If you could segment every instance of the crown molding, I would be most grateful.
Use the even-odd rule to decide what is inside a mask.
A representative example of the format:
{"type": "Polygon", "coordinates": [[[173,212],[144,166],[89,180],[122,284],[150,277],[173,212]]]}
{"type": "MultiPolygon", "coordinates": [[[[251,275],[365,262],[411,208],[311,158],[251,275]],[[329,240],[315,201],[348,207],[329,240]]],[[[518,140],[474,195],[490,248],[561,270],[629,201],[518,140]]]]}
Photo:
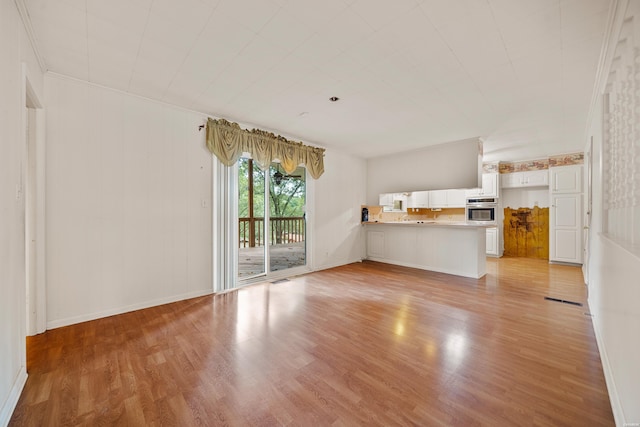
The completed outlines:
{"type": "Polygon", "coordinates": [[[39,49],[36,36],[31,22],[29,12],[24,0],[14,0],[15,4],[20,15],[26,32],[31,45],[40,68],[43,73],[47,72],[47,66],[44,58],[39,49]]]}

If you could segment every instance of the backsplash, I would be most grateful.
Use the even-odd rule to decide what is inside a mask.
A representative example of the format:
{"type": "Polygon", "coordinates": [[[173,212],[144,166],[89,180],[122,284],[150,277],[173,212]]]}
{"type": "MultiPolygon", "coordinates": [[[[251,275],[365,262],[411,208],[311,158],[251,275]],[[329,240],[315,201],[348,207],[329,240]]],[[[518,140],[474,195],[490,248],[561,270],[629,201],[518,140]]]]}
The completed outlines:
{"type": "Polygon", "coordinates": [[[465,221],[465,208],[444,208],[437,211],[433,211],[429,208],[410,208],[405,212],[383,212],[381,207],[377,206],[368,206],[369,212],[369,221],[372,222],[378,221],[383,222],[388,221],[419,220],[433,220],[445,222],[451,221],[456,222],[465,221]]]}

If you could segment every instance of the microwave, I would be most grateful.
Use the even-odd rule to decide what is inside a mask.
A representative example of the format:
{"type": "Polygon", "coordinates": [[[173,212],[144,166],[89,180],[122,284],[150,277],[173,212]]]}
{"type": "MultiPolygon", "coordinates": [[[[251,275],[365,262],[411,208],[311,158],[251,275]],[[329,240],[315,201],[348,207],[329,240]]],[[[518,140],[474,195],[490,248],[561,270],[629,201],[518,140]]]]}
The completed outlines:
{"type": "Polygon", "coordinates": [[[490,198],[478,198],[476,199],[467,199],[465,211],[466,222],[478,224],[496,224],[497,220],[497,200],[490,198]]]}

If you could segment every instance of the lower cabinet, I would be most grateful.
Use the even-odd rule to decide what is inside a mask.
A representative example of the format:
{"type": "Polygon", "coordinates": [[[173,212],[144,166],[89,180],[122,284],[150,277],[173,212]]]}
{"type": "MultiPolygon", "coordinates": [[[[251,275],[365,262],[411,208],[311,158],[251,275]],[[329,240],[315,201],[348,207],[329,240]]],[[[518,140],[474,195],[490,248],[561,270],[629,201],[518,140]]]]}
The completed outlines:
{"type": "Polygon", "coordinates": [[[486,229],[486,255],[497,256],[499,255],[498,250],[499,246],[498,241],[498,232],[497,228],[494,227],[486,229]]]}

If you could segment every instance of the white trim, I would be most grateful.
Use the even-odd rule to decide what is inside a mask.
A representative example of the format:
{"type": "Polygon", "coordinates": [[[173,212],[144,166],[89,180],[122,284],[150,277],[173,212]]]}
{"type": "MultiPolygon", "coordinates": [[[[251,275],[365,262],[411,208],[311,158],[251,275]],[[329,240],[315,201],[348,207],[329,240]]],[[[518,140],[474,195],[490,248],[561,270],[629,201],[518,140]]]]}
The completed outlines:
{"type": "Polygon", "coordinates": [[[23,366],[18,373],[9,394],[0,411],[0,426],[6,426],[8,425],[19,399],[25,384],[28,376],[25,367],[23,366]]]}
{"type": "Polygon", "coordinates": [[[46,309],[47,289],[46,282],[47,278],[46,273],[46,113],[44,109],[40,108],[35,111],[36,119],[36,177],[36,262],[36,293],[37,297],[36,302],[36,333],[43,333],[46,329],[46,309]]]}
{"type": "Polygon", "coordinates": [[[312,271],[320,271],[339,267],[351,264],[357,263],[361,263],[364,259],[358,258],[355,259],[342,261],[329,264],[325,264],[320,266],[316,266],[312,271]]]}
{"type": "Polygon", "coordinates": [[[37,38],[31,22],[29,12],[24,0],[14,0],[17,9],[20,15],[26,32],[35,56],[42,72],[45,73],[47,70],[47,66],[44,57],[40,52],[37,41],[37,38]]]}
{"type": "MultiPolygon", "coordinates": [[[[22,104],[25,108],[28,100],[35,112],[35,152],[30,154],[35,156],[35,182],[33,186],[35,190],[35,227],[34,236],[36,241],[35,254],[35,295],[30,297],[31,302],[35,302],[36,310],[35,326],[33,324],[27,334],[31,335],[44,332],[46,328],[46,208],[46,123],[44,104],[40,95],[32,84],[29,75],[27,64],[22,62],[22,104]]],[[[26,141],[27,136],[25,131],[27,120],[26,113],[22,118],[23,141],[26,141]]]]}
{"type": "Polygon", "coordinates": [[[127,306],[72,317],[47,322],[47,328],[52,329],[98,319],[110,316],[122,314],[134,311],[171,303],[182,301],[189,299],[213,294],[212,289],[203,290],[188,292],[172,296],[134,304],[127,306]]]}
{"type": "Polygon", "coordinates": [[[605,35],[601,49],[592,96],[591,99],[585,129],[585,135],[588,135],[600,97],[604,90],[608,79],[613,58],[624,21],[624,17],[630,0],[613,0],[610,7],[605,31],[605,35]]]}
{"type": "MultiPolygon", "coordinates": [[[[616,426],[620,426],[627,425],[622,407],[615,382],[614,376],[610,365],[605,346],[600,333],[600,329],[598,325],[596,316],[592,314],[592,325],[595,335],[606,383],[615,423],[616,426]]],[[[589,298],[587,302],[591,312],[589,298]]]]}

